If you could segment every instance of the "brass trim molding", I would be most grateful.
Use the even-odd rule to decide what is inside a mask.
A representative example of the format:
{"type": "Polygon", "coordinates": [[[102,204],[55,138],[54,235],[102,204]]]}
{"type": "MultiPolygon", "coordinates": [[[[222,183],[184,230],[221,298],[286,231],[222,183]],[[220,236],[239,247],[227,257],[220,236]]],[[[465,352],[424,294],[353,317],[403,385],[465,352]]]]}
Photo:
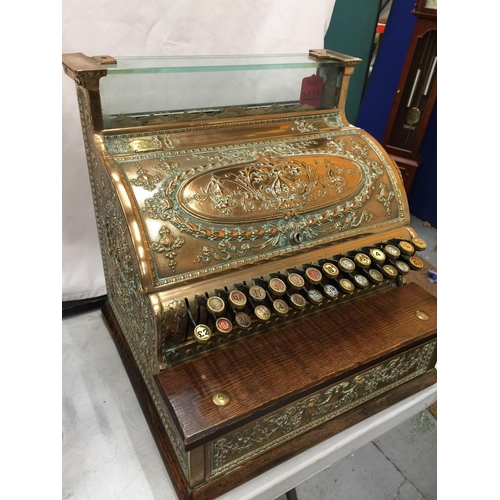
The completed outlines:
{"type": "Polygon", "coordinates": [[[366,402],[389,390],[423,374],[429,370],[437,342],[433,340],[351,377],[313,394],[242,427],[238,430],[211,442],[207,447],[209,455],[209,477],[217,476],[238,466],[250,459],[282,444],[301,434],[326,422],[345,412],[366,402]]]}

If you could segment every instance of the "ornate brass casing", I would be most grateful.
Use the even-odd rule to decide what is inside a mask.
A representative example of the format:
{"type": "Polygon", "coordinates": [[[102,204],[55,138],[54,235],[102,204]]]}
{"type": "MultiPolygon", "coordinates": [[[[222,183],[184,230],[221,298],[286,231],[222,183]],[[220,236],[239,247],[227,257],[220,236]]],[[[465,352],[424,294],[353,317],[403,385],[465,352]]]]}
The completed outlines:
{"type": "MultiPolygon", "coordinates": [[[[193,362],[224,359],[229,349],[285,326],[291,333],[299,322],[311,319],[315,314],[397,286],[398,269],[384,262],[389,247],[389,258],[400,256],[397,245],[409,254],[411,240],[421,249],[426,246],[409,225],[408,203],[398,168],[377,141],[365,131],[347,122],[344,111],[349,79],[359,59],[321,49],[284,63],[257,58],[246,61],[241,70],[222,59],[180,61],[166,58],[162,67],[105,56],[88,57],[80,53],[63,55],[63,69],[75,82],[105,275],[109,308],[107,318],[124,342],[143,395],[162,439],[168,440],[168,460],[179,492],[187,491],[186,498],[251,458],[268,451],[429,369],[434,344],[428,343],[409,352],[385,353],[384,362],[366,361],[372,368],[342,378],[340,374],[331,374],[332,384],[315,389],[299,379],[297,393],[288,392],[281,408],[278,401],[265,401],[254,416],[249,409],[231,416],[247,394],[220,385],[190,397],[190,402],[210,400],[209,415],[228,416],[218,425],[190,437],[161,375],[193,362]],[[213,73],[229,77],[269,69],[305,71],[294,100],[200,107],[193,109],[150,107],[147,91],[135,93],[127,87],[127,75],[138,77],[200,73],[202,82],[213,73]],[[314,106],[302,102],[301,92],[316,85],[323,78],[323,92],[314,106]],[[112,82],[118,78],[120,91],[129,99],[113,99],[112,82]],[[391,363],[404,363],[393,377],[391,363]],[[290,411],[301,416],[296,422],[289,421],[290,411]],[[134,109],[144,98],[145,109],[134,109]],[[381,381],[369,382],[381,373],[381,381]]],[[[289,80],[288,73],[273,84],[278,88],[289,80]]],[[[410,255],[409,265],[416,269],[421,261],[410,255]]],[[[199,374],[204,382],[215,374],[208,371],[199,374]]],[[[230,388],[232,378],[225,371],[230,388]]]]}

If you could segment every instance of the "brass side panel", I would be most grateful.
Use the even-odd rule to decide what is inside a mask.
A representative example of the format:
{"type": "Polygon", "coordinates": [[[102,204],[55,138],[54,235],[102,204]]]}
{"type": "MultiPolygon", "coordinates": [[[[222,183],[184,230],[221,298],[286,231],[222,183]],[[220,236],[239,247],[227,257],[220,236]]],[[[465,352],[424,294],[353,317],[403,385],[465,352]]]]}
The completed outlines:
{"type": "Polygon", "coordinates": [[[222,474],[267,451],[280,445],[309,430],[406,382],[423,374],[432,368],[435,361],[434,353],[438,341],[434,340],[402,354],[313,394],[242,427],[210,443],[207,447],[209,466],[207,479],[222,474]]]}
{"type": "Polygon", "coordinates": [[[343,124],[338,112],[331,113],[226,123],[159,130],[116,135],[109,133],[103,135],[108,167],[118,172],[125,187],[121,192],[129,198],[122,203],[130,205],[140,227],[138,243],[146,249],[141,266],[150,270],[144,276],[145,291],[161,290],[170,285],[194,280],[228,269],[234,269],[360,235],[380,232],[409,222],[407,202],[397,169],[375,140],[362,130],[343,124]],[[248,141],[248,128],[254,131],[260,139],[248,141]]]}
{"type": "Polygon", "coordinates": [[[184,472],[188,476],[187,456],[179,435],[158,393],[152,377],[157,373],[163,365],[161,354],[161,329],[164,322],[162,305],[156,294],[148,295],[143,292],[137,259],[133,251],[130,232],[120,199],[105,168],[97,152],[92,134],[89,105],[86,90],[78,88],[77,93],[91,186],[107,288],[107,297],[143,377],[184,472]]]}

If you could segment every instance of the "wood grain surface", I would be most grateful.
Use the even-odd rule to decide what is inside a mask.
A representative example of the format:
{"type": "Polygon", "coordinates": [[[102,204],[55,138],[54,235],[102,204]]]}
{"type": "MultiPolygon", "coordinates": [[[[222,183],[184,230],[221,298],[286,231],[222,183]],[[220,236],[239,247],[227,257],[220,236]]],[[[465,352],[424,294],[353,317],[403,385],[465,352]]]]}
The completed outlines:
{"type": "Polygon", "coordinates": [[[157,376],[157,382],[182,437],[187,450],[195,448],[248,422],[320,389],[429,340],[437,336],[436,316],[437,310],[436,298],[415,284],[409,284],[379,293],[333,309],[323,311],[292,323],[283,325],[263,334],[209,353],[168,370],[157,376]],[[227,406],[216,406],[212,401],[212,395],[220,389],[229,393],[232,399],[227,406]],[[415,314],[417,310],[425,310],[431,319],[423,322],[415,314]]]}

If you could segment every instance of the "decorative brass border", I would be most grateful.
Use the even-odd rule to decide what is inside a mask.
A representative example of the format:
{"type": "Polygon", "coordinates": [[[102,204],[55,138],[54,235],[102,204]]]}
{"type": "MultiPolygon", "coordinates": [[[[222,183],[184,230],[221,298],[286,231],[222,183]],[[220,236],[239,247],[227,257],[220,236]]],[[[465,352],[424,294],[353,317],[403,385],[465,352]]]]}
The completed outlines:
{"type": "Polygon", "coordinates": [[[313,394],[253,422],[212,442],[207,446],[209,457],[209,477],[220,475],[238,466],[252,458],[278,446],[369,400],[426,372],[431,368],[430,364],[438,341],[433,340],[351,377],[313,394]]]}
{"type": "Polygon", "coordinates": [[[154,257],[150,263],[154,286],[168,285],[277,256],[334,241],[340,237],[344,238],[402,223],[405,218],[405,205],[390,164],[376,143],[354,126],[353,129],[331,130],[305,137],[288,137],[284,139],[268,139],[237,144],[238,158],[233,158],[235,145],[201,147],[125,155],[117,154],[114,159],[121,170],[124,164],[135,163],[138,177],[130,180],[131,184],[140,182],[147,183],[146,189],[152,193],[139,207],[152,219],[167,223],[161,228],[167,236],[158,235],[155,241],[148,241],[152,249],[168,259],[171,277],[158,270],[154,257]],[[184,213],[175,195],[176,189],[190,175],[208,170],[214,165],[226,167],[242,161],[241,155],[245,153],[245,159],[253,159],[260,150],[278,155],[286,155],[299,159],[306,154],[340,154],[351,159],[366,172],[367,180],[363,190],[352,202],[316,213],[285,212],[282,218],[257,226],[239,227],[231,232],[209,223],[195,223],[184,213]],[[177,263],[175,250],[185,243],[185,237],[177,237],[181,233],[186,236],[204,239],[208,241],[194,261],[204,263],[205,267],[176,274],[177,263]],[[384,205],[390,220],[376,221],[372,213],[362,208],[377,188],[379,192],[374,198],[384,205]],[[160,162],[155,168],[155,175],[160,171],[164,177],[151,191],[152,173],[146,180],[140,161],[154,159],[160,162]],[[287,235],[298,230],[307,235],[303,242],[297,245],[287,245],[287,235]],[[182,154],[188,162],[195,160],[196,165],[186,170],[175,160],[182,154]],[[392,186],[385,185],[377,181],[385,172],[392,186]],[[326,142],[322,147],[309,149],[320,140],[326,142]],[[365,156],[370,150],[375,154],[376,161],[365,156]],[[396,214],[391,214],[391,204],[395,204],[396,214]],[[346,139],[352,143],[346,146],[346,139]]]}
{"type": "Polygon", "coordinates": [[[185,154],[185,148],[180,148],[180,151],[171,151],[175,146],[176,142],[175,135],[180,133],[207,130],[234,128],[251,125],[256,125],[286,122],[294,122],[289,131],[304,133],[315,131],[327,131],[313,125],[322,120],[328,128],[341,129],[347,125],[338,112],[318,114],[292,114],[274,118],[252,119],[245,119],[191,126],[175,127],[167,131],[162,130],[165,126],[158,126],[157,132],[155,126],[149,126],[147,131],[116,133],[105,133],[103,138],[106,148],[111,155],[130,154],[135,152],[134,143],[138,140],[145,140],[150,146],[172,154],[185,154]]]}

